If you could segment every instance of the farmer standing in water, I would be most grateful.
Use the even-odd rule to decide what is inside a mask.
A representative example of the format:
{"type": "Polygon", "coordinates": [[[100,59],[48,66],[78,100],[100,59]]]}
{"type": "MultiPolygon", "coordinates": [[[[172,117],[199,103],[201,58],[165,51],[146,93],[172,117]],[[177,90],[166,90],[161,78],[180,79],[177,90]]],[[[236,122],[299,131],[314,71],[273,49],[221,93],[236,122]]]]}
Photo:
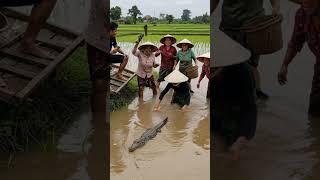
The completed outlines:
{"type": "Polygon", "coordinates": [[[157,81],[157,88],[159,89],[161,81],[162,82],[163,82],[165,77],[171,73],[174,69],[175,62],[176,58],[177,52],[176,48],[172,45],[176,43],[176,39],[175,37],[168,34],[161,38],[160,43],[164,44],[159,47],[159,51],[156,53],[156,57],[160,55],[161,55],[161,62],[159,74],[159,77],[157,81]]]}
{"type": "Polygon", "coordinates": [[[214,43],[218,46],[213,46],[214,64],[215,71],[213,72],[214,76],[211,80],[211,87],[213,87],[213,96],[211,99],[211,128],[213,132],[213,145],[215,150],[221,147],[231,153],[234,160],[239,159],[240,152],[255,135],[257,120],[257,110],[255,88],[255,82],[253,74],[249,65],[246,60],[250,57],[249,51],[217,29],[214,33],[215,34],[214,43]]]}
{"type": "Polygon", "coordinates": [[[285,85],[287,81],[288,67],[298,52],[302,50],[304,43],[307,42],[311,51],[316,57],[316,62],[314,66],[314,72],[310,97],[310,100],[308,112],[311,116],[315,116],[320,117],[320,0],[302,0],[302,5],[297,11],[295,17],[295,21],[294,30],[290,41],[288,45],[287,51],[282,65],[278,74],[278,80],[281,85],[285,85]]]}

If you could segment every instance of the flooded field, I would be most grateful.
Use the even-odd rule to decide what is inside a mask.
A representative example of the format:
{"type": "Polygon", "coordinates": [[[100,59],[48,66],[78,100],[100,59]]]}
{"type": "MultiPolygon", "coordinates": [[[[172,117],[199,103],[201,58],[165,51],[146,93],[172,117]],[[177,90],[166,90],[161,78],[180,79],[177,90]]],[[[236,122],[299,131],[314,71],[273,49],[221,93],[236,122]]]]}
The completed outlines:
{"type": "MultiPolygon", "coordinates": [[[[32,149],[28,152],[22,153],[13,158],[9,167],[6,155],[4,155],[0,158],[4,161],[0,162],[0,180],[18,180],[22,179],[39,180],[79,180],[104,179],[105,177],[99,171],[99,163],[104,162],[103,156],[100,150],[103,149],[103,144],[93,143],[93,134],[92,125],[90,121],[91,117],[90,109],[84,108],[81,114],[77,116],[75,122],[72,126],[58,141],[57,146],[46,151],[34,149],[32,149]],[[96,152],[101,160],[97,161],[94,154],[96,152]]],[[[103,131],[98,127],[96,131],[103,131]]]]}
{"type": "Polygon", "coordinates": [[[214,179],[219,180],[268,180],[272,179],[287,180],[315,180],[320,178],[320,119],[310,119],[307,114],[311,84],[315,59],[306,45],[300,54],[298,54],[293,63],[289,65],[288,82],[286,86],[279,86],[277,80],[277,74],[284,57],[287,44],[292,32],[294,18],[294,14],[298,6],[287,1],[281,1],[282,11],[284,18],[283,26],[284,45],[284,49],[276,54],[261,56],[260,67],[262,82],[262,87],[270,96],[270,100],[265,103],[259,103],[258,126],[256,136],[242,156],[240,162],[234,163],[218,153],[214,153],[214,161],[212,162],[213,170],[212,175],[214,179]]]}
{"type": "MultiPolygon", "coordinates": [[[[196,89],[197,79],[192,80],[192,88],[195,92],[191,99],[190,112],[181,112],[178,107],[170,104],[172,92],[168,93],[163,100],[160,112],[152,112],[156,98],[153,98],[151,89],[146,89],[143,103],[138,101],[138,97],[127,107],[115,112],[111,112],[111,139],[110,152],[111,163],[110,161],[111,180],[121,180],[125,179],[136,180],[146,180],[151,179],[158,180],[174,180],[178,179],[191,180],[197,179],[206,180],[210,180],[210,154],[209,111],[209,102],[206,98],[206,91],[208,80],[205,78],[201,83],[201,89],[196,89]],[[168,122],[157,136],[143,147],[131,153],[128,150],[134,140],[141,136],[145,128],[152,127],[164,119],[168,116],[168,122]]],[[[194,48],[197,54],[203,53],[209,49],[209,45],[207,49],[198,50],[194,48]]],[[[137,64],[133,60],[129,66],[135,70],[137,64]]],[[[162,83],[160,89],[164,89],[166,83],[162,83]]]]}

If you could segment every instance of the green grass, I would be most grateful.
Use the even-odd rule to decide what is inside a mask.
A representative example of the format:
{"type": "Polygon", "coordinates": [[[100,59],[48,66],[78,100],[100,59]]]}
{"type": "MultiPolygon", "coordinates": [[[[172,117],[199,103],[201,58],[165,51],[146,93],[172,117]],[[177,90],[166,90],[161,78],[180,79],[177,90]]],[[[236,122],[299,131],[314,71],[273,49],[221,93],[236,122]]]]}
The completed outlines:
{"type": "MultiPolygon", "coordinates": [[[[80,111],[82,106],[88,106],[91,88],[91,84],[89,77],[88,66],[86,52],[85,48],[80,48],[74,53],[61,65],[57,69],[56,76],[43,83],[36,92],[32,102],[27,102],[16,107],[0,102],[0,114],[1,118],[0,125],[0,153],[12,153],[26,151],[31,148],[39,148],[45,151],[54,149],[57,138],[75,121],[74,116],[80,111]]],[[[111,96],[113,103],[111,109],[115,110],[127,104],[136,96],[137,86],[137,81],[131,81],[121,94],[120,96],[111,96]]]]}
{"type": "MultiPolygon", "coordinates": [[[[143,41],[147,41],[158,42],[164,35],[169,34],[174,35],[178,41],[185,38],[189,39],[192,43],[209,43],[210,35],[210,28],[209,24],[158,24],[155,26],[151,24],[148,24],[148,36],[144,37],[143,41]]],[[[118,34],[117,41],[122,42],[134,42],[137,40],[137,36],[141,33],[144,33],[144,25],[146,24],[128,25],[124,24],[120,24],[118,30],[118,34]]]]}
{"type": "Polygon", "coordinates": [[[88,99],[90,92],[90,82],[88,79],[88,70],[87,66],[86,53],[84,49],[79,49],[57,69],[56,76],[41,84],[34,97],[32,97],[33,102],[26,102],[16,107],[4,103],[0,103],[0,114],[1,118],[0,127],[0,152],[5,152],[10,153],[22,151],[26,151],[34,145],[44,150],[51,149],[56,142],[57,137],[66,130],[74,120],[74,116],[80,109],[83,105],[88,104],[88,99]]]}
{"type": "Polygon", "coordinates": [[[118,94],[114,94],[110,96],[111,108],[112,111],[116,111],[116,110],[121,108],[121,107],[129,105],[130,102],[137,96],[138,86],[137,78],[133,78],[118,94]]]}

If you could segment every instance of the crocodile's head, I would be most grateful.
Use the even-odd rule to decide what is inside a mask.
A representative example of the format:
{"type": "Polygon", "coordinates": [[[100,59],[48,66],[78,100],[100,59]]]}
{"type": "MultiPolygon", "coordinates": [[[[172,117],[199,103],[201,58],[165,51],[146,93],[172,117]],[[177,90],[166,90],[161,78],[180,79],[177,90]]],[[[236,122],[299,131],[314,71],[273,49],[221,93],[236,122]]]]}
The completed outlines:
{"type": "Polygon", "coordinates": [[[134,151],[145,144],[145,142],[141,140],[135,140],[131,146],[130,148],[129,146],[129,152],[133,152],[134,151]]]}

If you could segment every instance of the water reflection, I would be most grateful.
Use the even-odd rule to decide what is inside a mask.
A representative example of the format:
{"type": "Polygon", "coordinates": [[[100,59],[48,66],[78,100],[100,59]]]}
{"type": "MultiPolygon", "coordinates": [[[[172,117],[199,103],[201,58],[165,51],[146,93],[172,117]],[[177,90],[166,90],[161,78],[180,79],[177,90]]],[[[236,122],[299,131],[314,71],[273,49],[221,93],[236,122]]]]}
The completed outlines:
{"type": "Polygon", "coordinates": [[[210,134],[206,133],[206,131],[209,131],[210,125],[210,121],[206,118],[210,118],[208,117],[204,118],[206,119],[201,120],[196,128],[194,129],[193,134],[193,142],[204,149],[208,150],[209,149],[210,137],[209,139],[210,134]]]}
{"type": "Polygon", "coordinates": [[[71,128],[60,138],[56,149],[46,152],[35,149],[33,149],[28,152],[17,155],[13,160],[11,167],[3,166],[0,167],[0,179],[7,180],[18,180],[22,179],[43,180],[70,179],[74,180],[79,179],[83,180],[83,177],[90,177],[87,171],[87,156],[88,150],[91,146],[90,138],[91,134],[92,126],[90,122],[91,117],[87,110],[90,108],[84,108],[79,116],[75,118],[75,122],[71,128]]]}

